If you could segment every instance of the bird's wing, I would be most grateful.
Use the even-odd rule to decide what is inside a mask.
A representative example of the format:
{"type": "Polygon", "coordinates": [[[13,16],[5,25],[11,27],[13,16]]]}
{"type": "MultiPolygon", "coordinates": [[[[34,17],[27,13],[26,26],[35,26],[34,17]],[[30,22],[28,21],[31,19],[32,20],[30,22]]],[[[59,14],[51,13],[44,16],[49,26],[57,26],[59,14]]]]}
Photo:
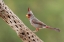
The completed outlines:
{"type": "Polygon", "coordinates": [[[37,19],[33,19],[32,22],[36,24],[43,25],[41,26],[45,26],[47,25],[37,19]]]}

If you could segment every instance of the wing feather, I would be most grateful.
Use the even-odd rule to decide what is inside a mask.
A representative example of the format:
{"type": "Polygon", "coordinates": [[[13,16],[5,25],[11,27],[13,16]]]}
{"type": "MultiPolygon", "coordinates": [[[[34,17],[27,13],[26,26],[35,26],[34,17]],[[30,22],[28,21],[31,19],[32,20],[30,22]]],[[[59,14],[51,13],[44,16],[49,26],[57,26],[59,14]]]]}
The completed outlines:
{"type": "Polygon", "coordinates": [[[32,22],[36,24],[43,25],[41,26],[45,26],[47,25],[42,22],[36,19],[33,19],[32,22]]]}

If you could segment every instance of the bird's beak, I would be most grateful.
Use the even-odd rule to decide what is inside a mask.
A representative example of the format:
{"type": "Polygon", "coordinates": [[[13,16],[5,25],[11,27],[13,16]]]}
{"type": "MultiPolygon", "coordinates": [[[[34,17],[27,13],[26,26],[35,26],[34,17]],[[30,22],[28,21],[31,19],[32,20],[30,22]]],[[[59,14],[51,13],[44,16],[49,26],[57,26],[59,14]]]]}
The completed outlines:
{"type": "Polygon", "coordinates": [[[29,18],[28,14],[27,13],[26,17],[29,18]]]}
{"type": "Polygon", "coordinates": [[[28,15],[25,16],[28,17],[28,15]]]}

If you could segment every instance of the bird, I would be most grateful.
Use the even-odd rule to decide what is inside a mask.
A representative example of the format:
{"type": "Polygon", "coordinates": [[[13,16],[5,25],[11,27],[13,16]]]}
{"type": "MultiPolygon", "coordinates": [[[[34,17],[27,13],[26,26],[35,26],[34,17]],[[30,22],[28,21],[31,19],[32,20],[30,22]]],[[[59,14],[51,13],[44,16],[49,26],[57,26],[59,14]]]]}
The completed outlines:
{"type": "Polygon", "coordinates": [[[32,32],[36,32],[40,30],[41,29],[45,28],[54,30],[60,32],[60,29],[51,27],[47,25],[35,17],[32,11],[32,9],[31,11],[29,7],[28,10],[28,14],[27,12],[26,16],[30,22],[31,25],[37,29],[32,32]]]}

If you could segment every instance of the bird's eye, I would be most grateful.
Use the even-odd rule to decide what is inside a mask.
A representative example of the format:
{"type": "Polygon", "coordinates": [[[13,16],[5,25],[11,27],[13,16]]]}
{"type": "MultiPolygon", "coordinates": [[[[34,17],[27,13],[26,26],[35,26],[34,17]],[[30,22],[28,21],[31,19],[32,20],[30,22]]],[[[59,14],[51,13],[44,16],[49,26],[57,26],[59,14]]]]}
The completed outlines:
{"type": "Polygon", "coordinates": [[[31,14],[28,14],[28,16],[31,16],[31,14]]]}

